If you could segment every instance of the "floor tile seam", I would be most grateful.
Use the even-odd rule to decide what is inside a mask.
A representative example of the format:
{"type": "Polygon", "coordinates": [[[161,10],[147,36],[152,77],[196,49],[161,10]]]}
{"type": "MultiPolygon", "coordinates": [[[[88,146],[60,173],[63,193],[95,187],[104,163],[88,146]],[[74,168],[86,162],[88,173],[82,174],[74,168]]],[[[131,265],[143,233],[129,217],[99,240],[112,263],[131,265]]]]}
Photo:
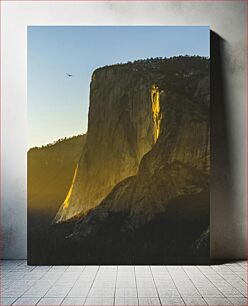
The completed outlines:
{"type": "Polygon", "coordinates": [[[117,264],[117,268],[115,282],[114,296],[114,302],[113,303],[115,304],[116,291],[117,285],[118,269],[118,265],[117,264]]]}
{"type": "Polygon", "coordinates": [[[244,296],[242,292],[237,288],[234,287],[227,279],[223,278],[223,277],[218,271],[217,274],[227,282],[230,286],[238,291],[245,297],[246,297],[248,296],[244,296]]]}
{"type": "Polygon", "coordinates": [[[157,288],[153,273],[152,268],[151,270],[151,266],[148,267],[150,267],[150,271],[152,276],[155,287],[159,301],[160,305],[162,305],[162,304],[158,290],[158,288],[157,288]]]}
{"type": "Polygon", "coordinates": [[[166,265],[166,271],[167,269],[168,273],[170,276],[179,294],[181,299],[182,299],[184,304],[185,304],[182,296],[179,290],[178,289],[178,288],[170,272],[170,271],[166,265]]]}
{"type": "Polygon", "coordinates": [[[136,270],[136,266],[134,266],[134,271],[135,283],[136,293],[136,297],[138,302],[138,306],[139,306],[138,291],[137,279],[136,270]]]}
{"type": "MultiPolygon", "coordinates": [[[[68,291],[64,298],[68,297],[69,292],[70,292],[77,281],[80,277],[81,273],[83,272],[85,268],[85,265],[83,269],[81,272],[80,274],[79,272],[78,276],[73,283],[71,287],[68,291]]],[[[70,267],[69,265],[67,269],[70,267]]],[[[56,285],[56,282],[55,283],[56,285]]]]}
{"type": "MultiPolygon", "coordinates": [[[[207,275],[203,274],[210,282],[217,290],[224,298],[224,295],[222,293],[215,284],[212,283],[211,279],[208,278],[207,275]]],[[[199,270],[200,270],[198,266],[196,266],[199,270]]]]}
{"type": "MultiPolygon", "coordinates": [[[[98,266],[98,267],[95,274],[94,278],[90,287],[87,294],[85,299],[84,304],[84,306],[89,296],[89,294],[92,288],[98,273],[100,269],[100,266],[98,266]]],[[[86,270],[86,265],[85,268],[86,270]]]]}
{"type": "MultiPolygon", "coordinates": [[[[183,268],[185,272],[188,276],[190,280],[194,287],[200,295],[201,297],[202,299],[203,297],[201,293],[195,284],[192,280],[190,276],[184,268],[183,268]]],[[[201,274],[203,274],[203,277],[204,275],[201,271],[201,274]]],[[[211,281],[210,282],[211,284],[211,281]]]]}

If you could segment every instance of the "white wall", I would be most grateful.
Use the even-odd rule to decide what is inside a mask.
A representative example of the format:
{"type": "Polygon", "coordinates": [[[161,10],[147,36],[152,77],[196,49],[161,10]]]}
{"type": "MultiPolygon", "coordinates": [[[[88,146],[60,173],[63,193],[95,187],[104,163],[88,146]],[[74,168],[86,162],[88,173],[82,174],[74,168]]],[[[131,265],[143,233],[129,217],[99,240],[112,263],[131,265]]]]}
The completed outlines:
{"type": "Polygon", "coordinates": [[[3,257],[9,259],[26,258],[26,225],[27,221],[26,206],[26,155],[27,133],[26,68],[26,31],[27,25],[80,25],[88,24],[111,25],[115,24],[122,25],[210,25],[211,29],[221,37],[220,44],[220,61],[216,57],[212,78],[217,77],[213,84],[215,90],[213,112],[215,132],[213,155],[213,168],[211,202],[211,253],[214,258],[245,258],[247,249],[246,238],[247,229],[246,224],[246,150],[247,146],[246,137],[246,105],[247,99],[246,64],[246,1],[186,1],[120,2],[56,1],[3,1],[2,6],[2,95],[1,180],[1,222],[3,230],[3,257]]]}

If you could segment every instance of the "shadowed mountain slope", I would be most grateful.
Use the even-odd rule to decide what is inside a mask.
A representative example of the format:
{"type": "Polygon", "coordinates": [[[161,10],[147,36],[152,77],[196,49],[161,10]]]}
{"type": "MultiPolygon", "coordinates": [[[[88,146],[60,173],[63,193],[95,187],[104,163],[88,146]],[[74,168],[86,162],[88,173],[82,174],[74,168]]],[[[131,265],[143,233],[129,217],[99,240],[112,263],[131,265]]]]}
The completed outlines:
{"type": "Polygon", "coordinates": [[[80,157],[86,138],[85,134],[66,139],[62,139],[53,144],[37,148],[33,148],[28,151],[27,161],[28,163],[28,210],[30,214],[42,214],[48,217],[54,217],[61,203],[64,199],[69,189],[76,166],[80,157]]]}

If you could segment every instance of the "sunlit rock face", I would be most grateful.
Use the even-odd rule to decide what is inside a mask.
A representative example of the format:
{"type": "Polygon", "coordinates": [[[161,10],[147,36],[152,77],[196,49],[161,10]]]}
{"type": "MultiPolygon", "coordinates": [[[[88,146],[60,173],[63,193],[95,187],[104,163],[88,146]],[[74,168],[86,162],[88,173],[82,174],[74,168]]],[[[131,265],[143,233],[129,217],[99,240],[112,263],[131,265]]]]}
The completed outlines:
{"type": "Polygon", "coordinates": [[[156,142],[159,136],[160,132],[161,123],[162,119],[162,115],[160,107],[160,97],[159,88],[154,85],[153,84],[151,91],[151,95],[152,109],[154,126],[153,128],[154,142],[156,142]]]}
{"type": "MultiPolygon", "coordinates": [[[[148,222],[152,222],[156,216],[163,214],[168,222],[180,223],[181,217],[193,233],[200,234],[209,224],[209,187],[210,153],[209,86],[209,61],[205,59],[185,57],[166,61],[150,72],[150,78],[154,81],[150,92],[151,98],[152,120],[152,133],[153,139],[151,147],[141,159],[136,173],[120,182],[103,200],[98,207],[88,213],[75,227],[74,234],[79,236],[96,235],[103,224],[111,224],[113,215],[118,214],[126,217],[118,224],[120,232],[137,229],[148,222]],[[195,222],[200,223],[195,226],[195,222]]],[[[138,105],[139,100],[135,100],[138,105]]]]}
{"type": "Polygon", "coordinates": [[[135,70],[128,66],[123,65],[103,68],[96,70],[93,74],[90,87],[90,105],[88,119],[88,125],[87,140],[70,189],[66,198],[56,216],[55,221],[58,222],[67,220],[79,214],[85,214],[89,209],[93,208],[99,204],[113,188],[119,182],[128,177],[136,174],[138,169],[141,158],[151,149],[158,138],[161,119],[159,101],[159,89],[154,84],[150,75],[140,73],[137,69],[135,70]]]}
{"type": "Polygon", "coordinates": [[[209,60],[197,57],[177,57],[170,59],[161,59],[141,61],[131,64],[118,65],[97,69],[92,76],[90,95],[89,120],[87,138],[70,194],[62,205],[55,219],[58,222],[67,220],[75,216],[83,217],[75,230],[82,234],[91,231],[91,227],[98,226],[112,213],[125,213],[127,217],[122,227],[134,228],[150,220],[159,213],[165,213],[170,203],[188,197],[205,197],[201,201],[209,210],[209,154],[210,150],[209,137],[209,60]]]}
{"type": "Polygon", "coordinates": [[[123,212],[127,212],[129,216],[128,222],[131,227],[136,226],[137,220],[142,223],[150,220],[157,214],[166,212],[167,206],[170,202],[181,197],[192,197],[196,195],[209,193],[210,144],[209,123],[209,114],[208,109],[185,97],[172,93],[166,94],[163,92],[160,96],[161,111],[163,120],[161,121],[160,133],[157,141],[153,148],[143,157],[136,175],[120,183],[104,200],[100,205],[108,211],[123,212]]]}

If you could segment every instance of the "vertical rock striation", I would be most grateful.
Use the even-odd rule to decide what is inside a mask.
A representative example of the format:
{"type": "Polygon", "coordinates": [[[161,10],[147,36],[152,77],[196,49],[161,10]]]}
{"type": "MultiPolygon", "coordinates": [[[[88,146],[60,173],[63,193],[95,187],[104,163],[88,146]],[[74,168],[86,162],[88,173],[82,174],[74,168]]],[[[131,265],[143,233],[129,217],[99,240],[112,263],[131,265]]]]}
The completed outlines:
{"type": "Polygon", "coordinates": [[[177,58],[139,61],[132,63],[101,68],[96,70],[93,74],[90,87],[90,101],[87,138],[82,155],[79,162],[76,177],[68,196],[56,215],[55,222],[65,221],[76,216],[87,216],[82,219],[82,233],[90,226],[87,213],[91,219],[101,215],[102,210],[106,218],[109,211],[116,212],[124,212],[129,216],[125,223],[134,228],[139,224],[149,221],[157,214],[165,212],[169,203],[175,199],[198,196],[202,194],[207,195],[202,202],[208,203],[209,183],[209,63],[208,59],[197,57],[175,57],[177,58]]]}
{"type": "Polygon", "coordinates": [[[88,129],[86,143],[73,180],[72,185],[64,202],[61,206],[55,218],[55,222],[65,221],[80,214],[82,215],[99,204],[113,188],[117,184],[124,179],[137,173],[138,168],[141,158],[151,149],[158,138],[161,120],[159,101],[159,93],[158,89],[151,81],[149,75],[141,75],[140,72],[134,69],[130,69],[125,66],[116,66],[97,69],[93,74],[90,87],[90,103],[88,119],[88,129]]]}

